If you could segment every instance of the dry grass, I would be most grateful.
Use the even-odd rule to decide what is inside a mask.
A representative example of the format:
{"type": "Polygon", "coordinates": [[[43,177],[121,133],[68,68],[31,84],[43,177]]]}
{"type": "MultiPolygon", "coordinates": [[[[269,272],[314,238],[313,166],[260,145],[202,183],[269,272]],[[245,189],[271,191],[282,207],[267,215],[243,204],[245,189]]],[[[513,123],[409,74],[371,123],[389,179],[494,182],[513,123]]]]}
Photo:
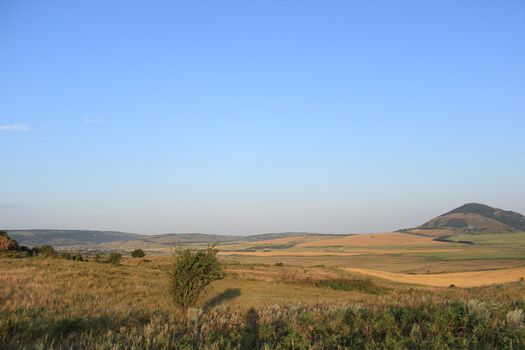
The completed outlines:
{"type": "Polygon", "coordinates": [[[260,331],[253,335],[270,348],[334,348],[343,341],[350,348],[387,348],[383,331],[391,332],[397,348],[406,348],[428,340],[430,336],[440,335],[439,348],[456,348],[466,339],[474,345],[483,341],[498,345],[510,335],[515,345],[523,344],[522,315],[518,310],[525,308],[525,285],[522,281],[509,285],[485,287],[477,289],[412,287],[380,279],[373,284],[381,293],[366,290],[334,290],[332,281],[366,282],[360,273],[350,272],[332,267],[272,266],[237,264],[226,264],[226,279],[216,282],[200,300],[199,307],[187,317],[174,307],[168,293],[168,269],[172,262],[171,257],[149,257],[145,259],[125,259],[121,266],[90,262],[34,258],[14,259],[0,258],[0,349],[52,349],[83,348],[112,349],[116,348],[143,349],[177,348],[238,349],[246,330],[246,314],[255,314],[260,331]],[[465,304],[473,298],[495,304],[491,317],[475,323],[462,313],[482,304],[465,304]],[[409,335],[414,324],[428,329],[419,338],[409,335]],[[456,322],[463,322],[460,327],[455,327],[456,322]]]}

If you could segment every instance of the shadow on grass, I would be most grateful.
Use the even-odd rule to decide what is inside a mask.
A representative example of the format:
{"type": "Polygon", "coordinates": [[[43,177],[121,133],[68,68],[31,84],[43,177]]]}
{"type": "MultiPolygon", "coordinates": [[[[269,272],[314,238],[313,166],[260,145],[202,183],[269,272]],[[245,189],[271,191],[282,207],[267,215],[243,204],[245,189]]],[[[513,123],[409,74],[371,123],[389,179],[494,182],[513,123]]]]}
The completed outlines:
{"type": "Polygon", "coordinates": [[[252,307],[247,313],[245,317],[245,326],[244,326],[241,340],[240,349],[243,350],[260,349],[259,338],[259,316],[256,310],[252,307]]]}
{"type": "Polygon", "coordinates": [[[240,289],[238,288],[230,288],[225,290],[221,293],[210,299],[204,304],[203,309],[206,312],[219,305],[225,301],[228,300],[238,297],[241,295],[240,289]]]}
{"type": "Polygon", "coordinates": [[[14,341],[22,339],[36,339],[44,337],[50,339],[61,338],[71,334],[89,332],[93,334],[99,334],[104,333],[110,330],[118,329],[123,323],[115,318],[106,316],[99,317],[78,317],[51,319],[47,318],[35,318],[32,320],[28,319],[8,320],[0,330],[0,349],[2,347],[1,340],[8,341],[14,341]]]}

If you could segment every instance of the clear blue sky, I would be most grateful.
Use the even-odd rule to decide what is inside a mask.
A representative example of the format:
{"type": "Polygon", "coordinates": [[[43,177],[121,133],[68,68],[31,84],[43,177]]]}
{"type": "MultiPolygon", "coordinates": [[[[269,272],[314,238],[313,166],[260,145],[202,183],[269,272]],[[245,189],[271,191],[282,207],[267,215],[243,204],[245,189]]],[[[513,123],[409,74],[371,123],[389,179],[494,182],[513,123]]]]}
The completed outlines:
{"type": "Polygon", "coordinates": [[[0,226],[8,229],[30,228],[106,229],[148,233],[199,232],[235,234],[283,231],[306,231],[346,233],[382,231],[413,226],[466,202],[478,202],[525,213],[525,1],[161,1],[26,1],[4,0],[0,2],[0,226]]]}

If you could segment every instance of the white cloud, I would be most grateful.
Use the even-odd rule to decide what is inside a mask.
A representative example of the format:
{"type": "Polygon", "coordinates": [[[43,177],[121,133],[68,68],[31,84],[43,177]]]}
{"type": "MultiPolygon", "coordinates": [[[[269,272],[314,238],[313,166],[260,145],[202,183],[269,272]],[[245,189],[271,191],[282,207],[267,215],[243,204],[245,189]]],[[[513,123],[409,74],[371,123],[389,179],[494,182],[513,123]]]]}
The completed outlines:
{"type": "Polygon", "coordinates": [[[93,124],[100,123],[104,121],[102,118],[86,118],[85,121],[86,123],[93,124]]]}
{"type": "Polygon", "coordinates": [[[29,131],[30,129],[29,125],[25,124],[9,124],[7,125],[0,125],[0,131],[29,131]]]}

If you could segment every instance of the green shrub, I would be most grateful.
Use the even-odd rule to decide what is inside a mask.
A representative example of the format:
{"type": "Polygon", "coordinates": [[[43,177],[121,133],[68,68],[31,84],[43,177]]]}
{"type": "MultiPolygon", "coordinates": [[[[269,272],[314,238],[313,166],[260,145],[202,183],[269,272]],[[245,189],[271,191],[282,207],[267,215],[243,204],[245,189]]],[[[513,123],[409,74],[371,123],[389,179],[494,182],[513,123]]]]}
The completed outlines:
{"type": "Polygon", "coordinates": [[[55,249],[50,245],[40,245],[42,246],[34,247],[33,250],[33,255],[35,255],[43,257],[57,257],[57,253],[55,249]]]}
{"type": "Polygon", "coordinates": [[[75,252],[77,253],[71,254],[71,260],[78,261],[84,261],[84,260],[81,253],[79,252],[75,252]]]}
{"type": "Polygon", "coordinates": [[[117,265],[119,264],[122,257],[123,256],[119,253],[115,252],[111,252],[108,258],[107,262],[113,264],[113,265],[117,265]]]}
{"type": "Polygon", "coordinates": [[[372,294],[380,294],[386,292],[387,288],[382,287],[373,282],[369,280],[355,279],[325,279],[323,280],[318,280],[313,282],[316,287],[324,288],[328,288],[336,290],[349,291],[357,291],[372,294]]]}
{"type": "Polygon", "coordinates": [[[211,248],[194,252],[188,250],[181,251],[176,258],[171,275],[171,293],[173,300],[180,308],[185,309],[195,305],[199,296],[209,284],[216,280],[222,279],[224,275],[220,264],[216,257],[218,250],[211,248]]]}
{"type": "Polygon", "coordinates": [[[131,252],[131,256],[134,258],[141,258],[145,257],[145,252],[141,249],[136,249],[131,252]]]}
{"type": "Polygon", "coordinates": [[[71,253],[67,252],[60,252],[58,255],[59,258],[68,260],[72,260],[72,256],[71,253]]]}

